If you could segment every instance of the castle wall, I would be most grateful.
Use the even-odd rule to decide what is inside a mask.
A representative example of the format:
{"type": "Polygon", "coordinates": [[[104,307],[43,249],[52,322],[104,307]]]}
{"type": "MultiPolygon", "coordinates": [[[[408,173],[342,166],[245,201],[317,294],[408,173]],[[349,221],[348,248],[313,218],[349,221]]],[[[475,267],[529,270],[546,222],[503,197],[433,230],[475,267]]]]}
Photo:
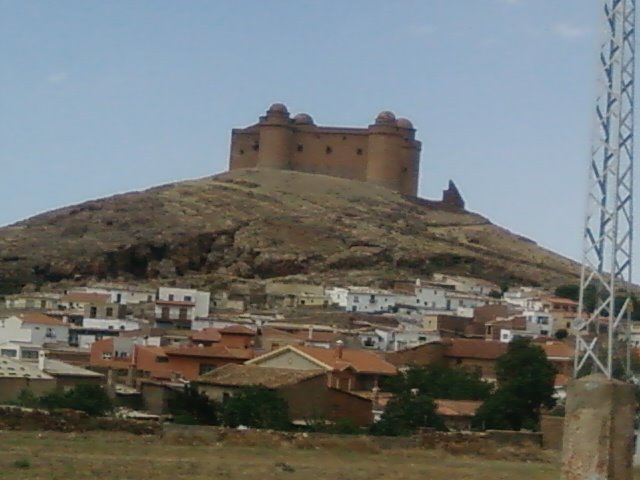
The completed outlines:
{"type": "Polygon", "coordinates": [[[398,119],[390,112],[382,112],[368,128],[351,128],[319,127],[313,124],[311,117],[305,114],[300,114],[291,119],[285,105],[274,103],[257,124],[243,129],[232,130],[230,161],[230,170],[245,168],[266,168],[287,169],[309,173],[315,173],[374,183],[410,196],[416,196],[418,187],[420,152],[420,142],[415,140],[415,130],[407,119],[398,119]]]}
{"type": "Polygon", "coordinates": [[[366,132],[357,134],[340,132],[323,132],[318,128],[312,128],[305,131],[301,131],[294,135],[293,160],[291,166],[293,170],[311,173],[316,173],[363,181],[365,180],[366,174],[368,139],[366,132]]]}
{"type": "Polygon", "coordinates": [[[259,137],[259,131],[253,132],[248,132],[237,129],[233,129],[232,134],[230,153],[230,163],[229,170],[248,168],[253,168],[257,167],[258,161],[259,137]]]}

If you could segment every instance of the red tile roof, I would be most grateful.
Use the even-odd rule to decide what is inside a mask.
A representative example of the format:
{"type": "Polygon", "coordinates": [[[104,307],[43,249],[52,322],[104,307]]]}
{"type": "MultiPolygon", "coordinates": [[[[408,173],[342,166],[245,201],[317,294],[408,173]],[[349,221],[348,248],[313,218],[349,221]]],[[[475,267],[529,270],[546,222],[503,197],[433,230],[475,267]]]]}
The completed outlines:
{"type": "Polygon", "coordinates": [[[190,337],[193,342],[220,342],[222,337],[219,329],[215,328],[206,328],[202,330],[194,332],[190,337]]]}
{"type": "MultiPolygon", "coordinates": [[[[395,375],[397,371],[396,367],[379,356],[372,352],[357,349],[343,348],[341,357],[337,348],[326,348],[303,346],[295,345],[297,346],[286,346],[280,349],[268,353],[259,358],[265,359],[274,357],[287,350],[293,351],[315,360],[325,367],[334,371],[341,371],[351,368],[360,373],[388,375],[395,375]]],[[[256,364],[260,364],[259,360],[256,364]]]]}
{"type": "Polygon", "coordinates": [[[226,334],[245,335],[254,336],[256,335],[256,331],[242,325],[229,325],[219,330],[222,335],[226,334]]]}
{"type": "Polygon", "coordinates": [[[331,343],[336,342],[340,337],[339,335],[332,332],[320,331],[311,331],[311,338],[309,338],[309,331],[299,331],[294,334],[294,336],[304,341],[320,342],[331,343]]]}
{"type": "Polygon", "coordinates": [[[295,384],[305,380],[326,374],[325,370],[294,370],[283,368],[277,368],[248,365],[227,364],[197,378],[195,382],[215,385],[228,386],[244,386],[261,385],[273,389],[295,384]]]}
{"type": "Polygon", "coordinates": [[[61,320],[56,318],[51,317],[47,315],[39,313],[25,313],[17,315],[23,322],[27,323],[43,325],[58,326],[67,326],[67,324],[61,320]]]}
{"type": "Polygon", "coordinates": [[[437,414],[442,416],[473,417],[478,409],[482,405],[483,401],[459,400],[449,400],[437,399],[435,401],[437,408],[437,414]]]}
{"type": "Polygon", "coordinates": [[[559,341],[547,341],[543,343],[536,343],[543,348],[547,357],[552,359],[569,360],[573,358],[574,353],[574,349],[570,346],[563,342],[559,341]]]}
{"type": "Polygon", "coordinates": [[[445,345],[444,356],[451,358],[470,358],[488,360],[495,360],[506,352],[508,348],[508,344],[497,341],[490,341],[478,339],[472,339],[452,338],[445,345]]]}
{"type": "Polygon", "coordinates": [[[196,346],[187,346],[166,348],[164,351],[167,355],[174,356],[204,357],[209,358],[228,358],[240,360],[248,360],[254,357],[254,350],[246,349],[232,348],[221,345],[213,345],[211,346],[204,347],[196,346]]]}

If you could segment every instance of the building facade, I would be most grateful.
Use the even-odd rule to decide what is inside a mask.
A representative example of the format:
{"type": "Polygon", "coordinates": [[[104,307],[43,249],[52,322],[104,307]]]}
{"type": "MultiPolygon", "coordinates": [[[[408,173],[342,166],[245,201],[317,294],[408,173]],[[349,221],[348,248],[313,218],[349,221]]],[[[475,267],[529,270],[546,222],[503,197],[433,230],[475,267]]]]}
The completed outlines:
{"type": "Polygon", "coordinates": [[[393,113],[386,111],[380,113],[373,124],[365,128],[324,127],[316,126],[310,115],[302,113],[291,118],[286,106],[276,103],[271,106],[264,116],[260,117],[259,122],[246,128],[232,130],[229,169],[256,168],[270,168],[322,174],[373,183],[412,196],[417,196],[421,143],[415,139],[415,130],[409,120],[395,117],[393,113]]]}

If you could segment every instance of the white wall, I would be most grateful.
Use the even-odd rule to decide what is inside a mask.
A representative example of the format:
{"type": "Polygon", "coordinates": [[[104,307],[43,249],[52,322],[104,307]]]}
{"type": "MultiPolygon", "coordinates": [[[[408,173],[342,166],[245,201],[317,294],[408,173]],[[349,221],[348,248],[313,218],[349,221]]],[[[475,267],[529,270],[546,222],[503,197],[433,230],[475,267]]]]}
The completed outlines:
{"type": "Polygon", "coordinates": [[[208,317],[210,310],[210,292],[198,291],[194,289],[183,289],[168,287],[159,287],[158,294],[159,299],[169,301],[172,295],[174,301],[190,301],[195,303],[195,316],[203,318],[208,317]]]}
{"type": "Polygon", "coordinates": [[[347,311],[362,312],[367,312],[371,313],[378,312],[389,312],[396,304],[396,298],[394,294],[374,293],[349,292],[347,296],[347,311]]]}
{"type": "Polygon", "coordinates": [[[14,316],[4,319],[0,319],[0,343],[15,341],[20,342],[31,343],[32,339],[32,333],[30,329],[26,328],[22,328],[22,320],[14,316]]]}
{"type": "Polygon", "coordinates": [[[339,287],[334,287],[326,289],[326,293],[329,297],[331,303],[343,308],[347,308],[347,301],[348,289],[339,287]]]}

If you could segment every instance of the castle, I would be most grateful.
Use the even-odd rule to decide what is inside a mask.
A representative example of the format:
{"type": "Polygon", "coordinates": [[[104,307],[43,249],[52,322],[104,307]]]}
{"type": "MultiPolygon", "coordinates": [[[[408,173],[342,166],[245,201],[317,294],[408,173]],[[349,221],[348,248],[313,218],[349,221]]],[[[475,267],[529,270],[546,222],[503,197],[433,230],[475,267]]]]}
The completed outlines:
{"type": "Polygon", "coordinates": [[[409,120],[395,117],[393,113],[384,110],[377,116],[374,123],[366,128],[324,127],[315,125],[313,119],[308,114],[300,113],[291,118],[285,105],[275,102],[260,119],[258,123],[245,128],[232,130],[229,169],[254,168],[273,168],[321,174],[374,183],[410,196],[417,196],[421,143],[415,139],[415,130],[409,120]]]}

